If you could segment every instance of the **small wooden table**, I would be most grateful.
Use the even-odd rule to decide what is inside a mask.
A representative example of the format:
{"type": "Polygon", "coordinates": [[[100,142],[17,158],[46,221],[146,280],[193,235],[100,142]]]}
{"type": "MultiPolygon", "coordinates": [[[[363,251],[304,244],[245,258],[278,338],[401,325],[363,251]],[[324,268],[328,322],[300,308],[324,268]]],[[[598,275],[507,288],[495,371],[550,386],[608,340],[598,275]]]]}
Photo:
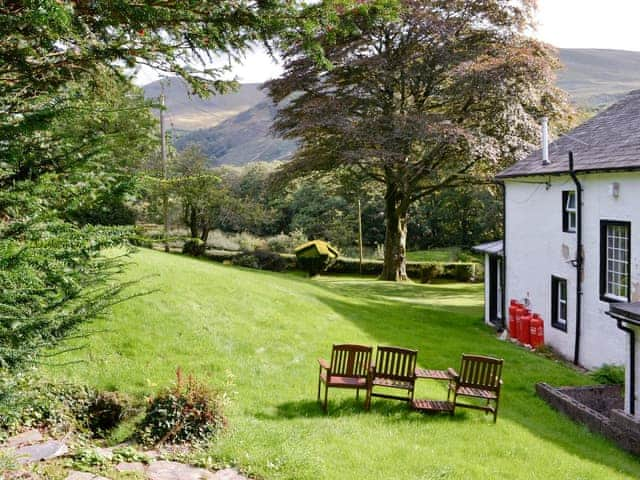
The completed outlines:
{"type": "MultiPolygon", "coordinates": [[[[412,407],[416,410],[424,412],[435,412],[452,413],[454,406],[452,402],[426,399],[414,399],[412,402],[412,407]]],[[[422,379],[442,381],[449,381],[451,378],[446,370],[437,370],[416,368],[415,373],[416,379],[422,379]]]]}

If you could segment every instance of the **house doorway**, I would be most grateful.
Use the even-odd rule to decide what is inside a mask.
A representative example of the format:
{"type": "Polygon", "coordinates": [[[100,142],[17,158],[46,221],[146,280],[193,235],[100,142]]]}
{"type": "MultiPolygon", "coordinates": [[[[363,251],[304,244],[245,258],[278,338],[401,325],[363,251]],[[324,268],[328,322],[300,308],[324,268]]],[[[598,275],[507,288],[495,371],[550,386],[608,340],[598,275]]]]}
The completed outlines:
{"type": "Polygon", "coordinates": [[[498,255],[493,256],[489,256],[489,273],[488,278],[489,286],[489,318],[490,322],[497,326],[504,326],[503,313],[504,298],[503,291],[503,265],[502,258],[498,255]]]}

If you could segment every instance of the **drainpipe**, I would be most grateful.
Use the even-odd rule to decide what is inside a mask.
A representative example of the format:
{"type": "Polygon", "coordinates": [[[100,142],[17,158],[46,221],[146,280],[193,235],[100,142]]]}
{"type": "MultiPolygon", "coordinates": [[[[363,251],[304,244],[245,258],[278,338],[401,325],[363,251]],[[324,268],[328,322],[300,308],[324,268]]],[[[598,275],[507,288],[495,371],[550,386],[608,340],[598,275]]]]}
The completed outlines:
{"type": "Polygon", "coordinates": [[[506,326],[505,317],[508,316],[508,309],[506,299],[507,298],[506,291],[507,282],[506,278],[507,272],[506,238],[506,228],[507,224],[506,213],[506,185],[502,182],[496,182],[501,188],[502,192],[503,214],[503,233],[502,238],[503,244],[502,271],[501,279],[502,281],[502,298],[498,300],[502,302],[502,317],[501,321],[503,330],[506,326]]]}
{"type": "Polygon", "coordinates": [[[636,348],[635,331],[623,324],[624,319],[610,312],[606,312],[608,315],[617,320],[617,327],[629,335],[630,347],[630,352],[629,367],[630,371],[629,380],[629,413],[633,416],[635,416],[635,390],[636,388],[635,383],[636,361],[636,348]]]}
{"type": "Polygon", "coordinates": [[[582,198],[583,188],[575,173],[573,152],[569,150],[569,173],[575,184],[576,188],[577,230],[576,229],[577,243],[577,249],[574,264],[576,268],[576,323],[574,353],[574,358],[573,363],[579,365],[580,355],[581,319],[581,299],[583,294],[582,287],[583,265],[582,223],[582,198]]]}

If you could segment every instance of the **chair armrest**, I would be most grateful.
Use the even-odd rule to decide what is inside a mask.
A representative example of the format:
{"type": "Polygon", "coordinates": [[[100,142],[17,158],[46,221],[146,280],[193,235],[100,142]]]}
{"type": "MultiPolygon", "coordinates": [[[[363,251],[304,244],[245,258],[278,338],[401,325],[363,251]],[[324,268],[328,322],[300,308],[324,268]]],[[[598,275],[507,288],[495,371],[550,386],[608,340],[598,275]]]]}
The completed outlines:
{"type": "Polygon", "coordinates": [[[322,358],[318,358],[318,362],[321,368],[326,369],[324,370],[329,370],[330,366],[328,362],[324,359],[322,358]]]}
{"type": "Polygon", "coordinates": [[[447,372],[449,376],[452,380],[458,381],[459,377],[458,373],[452,368],[448,367],[447,372]]]}

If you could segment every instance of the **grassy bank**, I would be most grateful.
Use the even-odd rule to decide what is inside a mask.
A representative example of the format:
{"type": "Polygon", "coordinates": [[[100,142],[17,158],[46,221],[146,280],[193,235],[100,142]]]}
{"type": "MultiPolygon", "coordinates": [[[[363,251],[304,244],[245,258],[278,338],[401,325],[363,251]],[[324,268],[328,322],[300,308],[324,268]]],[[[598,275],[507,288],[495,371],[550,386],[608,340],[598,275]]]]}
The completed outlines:
{"type": "MultiPolygon", "coordinates": [[[[619,479],[640,477],[640,462],[555,412],[534,395],[534,384],[540,380],[557,385],[590,383],[588,378],[572,369],[499,340],[482,323],[482,284],[403,285],[351,277],[307,279],[301,276],[254,271],[158,252],[140,251],[125,277],[145,279],[135,288],[158,291],[116,306],[110,316],[86,328],[98,332],[88,339],[88,348],[62,355],[56,361],[67,365],[49,368],[52,376],[91,384],[99,388],[123,390],[142,398],[172,381],[176,366],[220,386],[230,380],[229,430],[207,453],[217,461],[236,465],[263,478],[314,479],[398,478],[409,479],[619,479]],[[331,344],[341,342],[399,345],[419,349],[419,366],[434,368],[457,366],[461,352],[476,352],[505,358],[504,393],[497,425],[489,417],[474,411],[458,411],[455,417],[423,415],[409,411],[404,403],[376,399],[367,414],[351,392],[330,391],[329,415],[324,415],[315,401],[317,378],[317,357],[330,355],[331,344]]],[[[445,385],[425,382],[418,385],[417,396],[446,398],[445,385]]]]}

